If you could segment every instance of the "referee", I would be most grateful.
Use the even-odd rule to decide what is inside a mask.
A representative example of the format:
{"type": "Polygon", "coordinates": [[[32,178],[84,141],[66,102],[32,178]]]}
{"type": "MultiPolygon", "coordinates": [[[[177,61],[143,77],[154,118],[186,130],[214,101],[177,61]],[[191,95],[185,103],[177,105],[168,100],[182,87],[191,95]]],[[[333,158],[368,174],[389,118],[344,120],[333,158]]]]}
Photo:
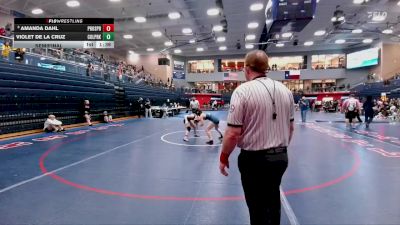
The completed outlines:
{"type": "Polygon", "coordinates": [[[247,54],[245,60],[245,73],[247,82],[236,88],[231,98],[231,105],[227,121],[228,123],[220,157],[220,171],[223,175],[228,176],[226,170],[229,166],[229,156],[237,145],[241,150],[238,161],[239,170],[241,174],[241,179],[250,216],[251,225],[266,224],[276,225],[280,224],[280,188],[281,179],[288,165],[287,148],[291,140],[294,128],[294,102],[292,94],[283,84],[266,77],[266,72],[268,68],[268,57],[264,51],[254,50],[247,54]]]}

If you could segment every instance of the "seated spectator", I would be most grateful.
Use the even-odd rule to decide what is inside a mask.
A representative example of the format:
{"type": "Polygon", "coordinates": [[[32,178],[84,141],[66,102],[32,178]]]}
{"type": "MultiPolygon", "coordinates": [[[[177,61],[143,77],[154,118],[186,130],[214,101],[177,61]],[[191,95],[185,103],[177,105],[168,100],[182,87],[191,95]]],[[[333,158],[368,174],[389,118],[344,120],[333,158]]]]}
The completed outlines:
{"type": "Polygon", "coordinates": [[[49,115],[47,120],[45,121],[43,130],[46,132],[58,132],[65,131],[65,130],[62,126],[62,122],[56,119],[57,118],[53,115],[49,115]]]}
{"type": "Polygon", "coordinates": [[[19,48],[17,48],[15,54],[15,60],[19,62],[19,63],[23,62],[24,58],[25,51],[24,53],[23,49],[19,48]]]}
{"type": "Polygon", "coordinates": [[[86,71],[86,76],[90,76],[89,77],[92,75],[93,67],[91,63],[90,62],[87,66],[86,71]]]}
{"type": "Polygon", "coordinates": [[[11,47],[8,41],[6,41],[2,48],[2,58],[6,60],[9,60],[9,56],[11,51],[11,47]]]}
{"type": "Polygon", "coordinates": [[[5,36],[7,37],[11,37],[13,32],[12,29],[12,23],[7,23],[7,25],[5,27],[5,36]]]}
{"type": "Polygon", "coordinates": [[[92,126],[91,119],[90,108],[90,104],[89,100],[84,100],[83,110],[81,111],[83,111],[83,115],[85,119],[87,124],[90,126],[92,126]]]}
{"type": "Polygon", "coordinates": [[[113,120],[112,115],[108,115],[108,113],[109,112],[105,111],[103,113],[103,122],[105,123],[109,123],[113,122],[113,120]]]}

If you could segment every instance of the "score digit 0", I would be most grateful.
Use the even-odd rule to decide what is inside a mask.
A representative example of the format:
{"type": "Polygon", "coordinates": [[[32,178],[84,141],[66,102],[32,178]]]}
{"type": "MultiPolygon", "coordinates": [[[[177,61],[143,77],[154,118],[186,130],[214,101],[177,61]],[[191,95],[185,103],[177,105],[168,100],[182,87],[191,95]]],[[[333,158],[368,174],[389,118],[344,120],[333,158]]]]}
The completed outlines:
{"type": "Polygon", "coordinates": [[[103,32],[114,32],[114,24],[103,24],[103,32]]]}
{"type": "Polygon", "coordinates": [[[103,41],[114,41],[114,33],[103,33],[103,41]]]}

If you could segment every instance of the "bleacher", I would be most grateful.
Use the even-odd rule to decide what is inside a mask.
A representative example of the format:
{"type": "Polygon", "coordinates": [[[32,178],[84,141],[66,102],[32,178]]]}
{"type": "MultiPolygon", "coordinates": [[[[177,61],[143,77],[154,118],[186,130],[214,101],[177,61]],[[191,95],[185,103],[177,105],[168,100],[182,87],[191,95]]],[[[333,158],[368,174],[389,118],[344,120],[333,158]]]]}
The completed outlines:
{"type": "Polygon", "coordinates": [[[385,93],[391,97],[400,97],[400,80],[392,80],[388,81],[385,81],[389,83],[384,84],[386,83],[382,81],[381,82],[365,83],[358,85],[350,90],[355,93],[359,96],[366,96],[371,95],[369,96],[377,97],[381,96],[381,93],[385,93]]]}
{"type": "Polygon", "coordinates": [[[104,110],[112,114],[114,118],[131,115],[133,109],[126,104],[140,97],[145,98],[149,98],[156,101],[161,101],[168,98],[175,99],[178,97],[176,93],[169,91],[142,85],[136,85],[131,83],[125,84],[116,84],[105,82],[99,77],[89,77],[74,73],[66,72],[61,72],[17,63],[0,61],[0,134],[10,133],[43,128],[43,123],[49,114],[53,114],[66,125],[84,122],[83,116],[80,110],[85,99],[90,100],[92,120],[99,120],[104,110]]]}

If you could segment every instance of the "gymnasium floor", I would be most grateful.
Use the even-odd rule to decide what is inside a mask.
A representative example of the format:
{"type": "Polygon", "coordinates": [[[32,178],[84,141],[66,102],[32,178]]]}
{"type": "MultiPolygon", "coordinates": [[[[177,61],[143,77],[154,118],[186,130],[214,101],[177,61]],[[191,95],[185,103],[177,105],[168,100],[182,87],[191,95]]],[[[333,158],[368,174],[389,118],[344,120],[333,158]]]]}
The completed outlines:
{"type": "MultiPolygon", "coordinates": [[[[138,119],[117,123],[112,126],[102,125],[71,130],[63,134],[43,134],[0,142],[0,224],[248,224],[249,220],[236,163],[238,150],[231,157],[231,167],[228,178],[220,175],[218,170],[219,142],[214,146],[205,145],[206,138],[203,131],[200,138],[192,138],[189,143],[182,142],[183,128],[181,116],[167,119],[138,119]]],[[[282,224],[400,224],[400,124],[373,123],[368,131],[361,125],[354,130],[347,129],[344,123],[334,122],[343,118],[341,114],[311,113],[307,124],[296,123],[294,139],[289,149],[289,167],[283,179],[282,189],[285,194],[282,207],[282,224]]],[[[223,121],[226,117],[226,112],[215,112],[223,121]]],[[[227,123],[222,121],[222,130],[227,123]]]]}

